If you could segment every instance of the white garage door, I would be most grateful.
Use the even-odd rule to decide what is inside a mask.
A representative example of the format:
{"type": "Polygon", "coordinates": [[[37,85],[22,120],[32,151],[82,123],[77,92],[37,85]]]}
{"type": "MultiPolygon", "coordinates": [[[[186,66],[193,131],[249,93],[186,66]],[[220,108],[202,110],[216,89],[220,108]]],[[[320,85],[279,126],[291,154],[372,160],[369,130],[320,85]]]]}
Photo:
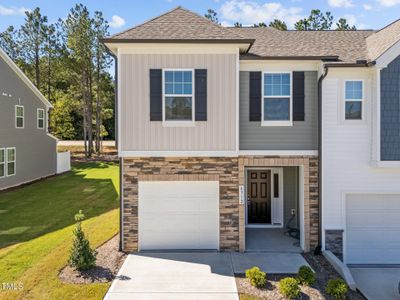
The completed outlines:
{"type": "Polygon", "coordinates": [[[139,250],[145,250],[180,249],[219,249],[219,181],[158,181],[156,182],[139,182],[139,204],[138,208],[139,220],[139,250]]]}
{"type": "Polygon", "coordinates": [[[346,228],[346,263],[351,264],[400,264],[400,194],[353,194],[347,195],[346,208],[346,228]]]}

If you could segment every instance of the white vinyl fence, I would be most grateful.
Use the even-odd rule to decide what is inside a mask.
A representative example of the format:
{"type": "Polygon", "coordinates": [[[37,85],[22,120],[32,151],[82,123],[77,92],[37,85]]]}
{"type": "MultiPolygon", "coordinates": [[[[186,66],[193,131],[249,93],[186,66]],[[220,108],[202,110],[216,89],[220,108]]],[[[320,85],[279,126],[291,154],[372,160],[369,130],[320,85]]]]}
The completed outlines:
{"type": "Polygon", "coordinates": [[[65,151],[67,152],[58,152],[57,155],[57,174],[63,173],[71,170],[71,166],[70,151],[65,151]]]}

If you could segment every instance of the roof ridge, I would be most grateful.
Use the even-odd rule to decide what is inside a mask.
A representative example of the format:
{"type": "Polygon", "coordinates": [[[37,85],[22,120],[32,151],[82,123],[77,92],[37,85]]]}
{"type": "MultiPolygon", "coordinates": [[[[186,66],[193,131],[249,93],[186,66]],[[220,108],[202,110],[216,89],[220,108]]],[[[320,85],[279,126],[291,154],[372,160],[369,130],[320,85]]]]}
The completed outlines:
{"type": "Polygon", "coordinates": [[[110,38],[118,37],[118,36],[127,32],[133,29],[140,27],[149,22],[153,21],[170,13],[174,11],[179,9],[183,9],[183,7],[182,6],[178,6],[165,12],[160,15],[153,17],[142,22],[137,25],[134,26],[122,31],[110,36],[110,38]]]}
{"type": "Polygon", "coordinates": [[[400,17],[399,19],[397,19],[387,25],[380,29],[375,32],[376,33],[378,33],[382,31],[391,26],[400,21],[400,17]]]}

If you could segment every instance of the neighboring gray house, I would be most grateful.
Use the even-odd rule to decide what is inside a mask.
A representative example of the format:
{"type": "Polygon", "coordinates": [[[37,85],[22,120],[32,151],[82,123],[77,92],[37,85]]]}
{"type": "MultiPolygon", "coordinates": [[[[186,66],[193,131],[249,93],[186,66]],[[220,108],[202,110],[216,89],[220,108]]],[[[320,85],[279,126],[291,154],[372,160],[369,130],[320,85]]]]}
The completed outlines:
{"type": "Polygon", "coordinates": [[[48,111],[52,106],[49,102],[6,54],[0,48],[0,190],[16,186],[49,176],[57,173],[57,152],[56,148],[57,140],[55,137],[48,133],[48,111]]]}
{"type": "Polygon", "coordinates": [[[103,40],[117,58],[118,82],[118,149],[121,162],[121,232],[122,250],[129,251],[183,249],[205,249],[243,251],[310,251],[314,249],[331,250],[349,264],[400,264],[400,19],[378,31],[282,31],[272,28],[229,28],[220,26],[188,10],[179,7],[147,22],[103,40]]]}

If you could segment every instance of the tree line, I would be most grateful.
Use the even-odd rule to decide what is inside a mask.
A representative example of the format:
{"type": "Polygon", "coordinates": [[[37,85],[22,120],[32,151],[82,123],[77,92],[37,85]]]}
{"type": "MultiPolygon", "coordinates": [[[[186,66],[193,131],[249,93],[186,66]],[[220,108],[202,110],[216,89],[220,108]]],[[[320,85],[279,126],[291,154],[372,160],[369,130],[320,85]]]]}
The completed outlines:
{"type": "Polygon", "coordinates": [[[100,40],[109,34],[109,26],[102,13],[96,10],[92,15],[86,6],[77,3],[69,12],[66,18],[58,20],[54,23],[49,23],[48,17],[42,14],[39,7],[25,13],[24,23],[18,28],[10,26],[4,31],[0,33],[0,46],[6,52],[53,105],[55,109],[51,110],[49,129],[54,135],[61,139],[83,139],[85,143],[85,153],[88,158],[92,153],[101,151],[101,141],[106,138],[114,138],[114,105],[115,83],[109,72],[113,60],[100,40]]]}
{"type": "MultiPolygon", "coordinates": [[[[324,13],[318,9],[312,9],[309,16],[305,18],[298,20],[294,25],[295,30],[303,31],[308,30],[328,30],[332,29],[333,22],[334,18],[329,11],[324,13]]],[[[267,25],[264,21],[253,25],[253,27],[272,27],[284,31],[288,29],[286,24],[283,20],[275,19],[267,25]]],[[[351,26],[345,18],[340,18],[336,23],[336,30],[357,30],[356,26],[351,26]]],[[[217,12],[212,9],[208,9],[204,16],[215,23],[220,24],[218,17],[217,12]]],[[[235,22],[233,27],[242,27],[242,24],[239,22],[235,22]]]]}

